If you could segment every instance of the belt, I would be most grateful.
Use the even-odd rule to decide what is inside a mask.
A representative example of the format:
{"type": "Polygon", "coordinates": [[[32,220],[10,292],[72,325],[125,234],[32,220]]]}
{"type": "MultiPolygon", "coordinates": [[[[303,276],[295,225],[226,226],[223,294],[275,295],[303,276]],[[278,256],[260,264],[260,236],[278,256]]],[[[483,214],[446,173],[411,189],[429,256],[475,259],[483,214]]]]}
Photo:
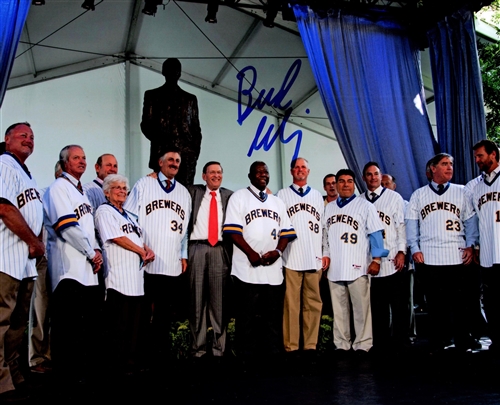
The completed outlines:
{"type": "MultiPolygon", "coordinates": [[[[212,245],[207,241],[209,240],[190,240],[189,243],[189,245],[207,245],[212,247],[212,245]]],[[[213,247],[222,246],[222,241],[218,241],[213,247]]]]}

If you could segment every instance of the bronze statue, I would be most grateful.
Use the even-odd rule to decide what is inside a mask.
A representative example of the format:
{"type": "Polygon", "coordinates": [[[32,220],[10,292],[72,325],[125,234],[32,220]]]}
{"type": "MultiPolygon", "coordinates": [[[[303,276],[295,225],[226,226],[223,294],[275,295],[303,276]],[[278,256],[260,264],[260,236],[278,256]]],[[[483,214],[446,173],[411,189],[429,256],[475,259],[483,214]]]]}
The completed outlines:
{"type": "Polygon", "coordinates": [[[181,75],[181,62],[175,58],[169,58],[163,63],[162,74],[165,78],[165,84],[158,88],[146,91],[144,95],[143,112],[141,126],[142,133],[151,141],[149,167],[155,171],[159,171],[158,160],[164,150],[174,147],[180,151],[182,160],[176,180],[186,186],[193,184],[197,162],[200,152],[202,135],[199,123],[197,97],[181,89],[177,83],[181,75]]]}

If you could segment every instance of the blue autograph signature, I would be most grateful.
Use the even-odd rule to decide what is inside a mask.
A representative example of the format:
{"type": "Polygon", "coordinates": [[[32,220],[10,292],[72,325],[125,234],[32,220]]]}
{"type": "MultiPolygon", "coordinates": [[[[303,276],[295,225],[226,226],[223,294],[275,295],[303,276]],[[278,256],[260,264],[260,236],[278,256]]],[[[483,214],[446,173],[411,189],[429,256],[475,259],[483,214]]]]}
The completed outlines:
{"type": "Polygon", "coordinates": [[[270,124],[266,131],[267,116],[262,117],[256,131],[255,136],[247,154],[248,158],[252,155],[253,151],[263,149],[268,152],[279,137],[280,141],[284,144],[291,142],[295,138],[297,138],[294,154],[292,159],[296,159],[299,155],[302,138],[302,130],[295,131],[286,138],[285,133],[286,125],[293,110],[291,100],[282,105],[287,94],[294,83],[300,71],[301,65],[301,60],[297,59],[292,64],[287,72],[279,90],[274,96],[275,88],[270,88],[266,95],[266,89],[261,90],[257,98],[253,101],[252,91],[253,93],[257,79],[257,70],[252,66],[247,66],[238,73],[237,78],[239,80],[238,101],[238,122],[241,126],[246,119],[255,110],[261,110],[267,105],[280,110],[285,110],[285,113],[280,124],[273,135],[275,124],[270,124]],[[246,89],[244,85],[250,85],[246,89]],[[243,110],[243,103],[245,106],[243,110]]]}

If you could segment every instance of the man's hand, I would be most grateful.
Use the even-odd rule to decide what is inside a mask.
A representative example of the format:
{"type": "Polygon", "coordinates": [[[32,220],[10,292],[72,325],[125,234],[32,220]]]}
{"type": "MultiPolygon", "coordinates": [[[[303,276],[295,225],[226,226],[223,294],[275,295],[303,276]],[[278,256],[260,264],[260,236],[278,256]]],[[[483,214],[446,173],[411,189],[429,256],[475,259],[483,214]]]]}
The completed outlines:
{"type": "Polygon", "coordinates": [[[45,252],[45,247],[43,243],[43,242],[38,239],[35,239],[32,244],[29,245],[29,256],[28,254],[29,259],[38,258],[43,256],[45,252]]]}
{"type": "Polygon", "coordinates": [[[326,256],[325,255],[322,259],[322,265],[321,270],[324,271],[328,270],[328,269],[330,265],[330,258],[326,256]]]}
{"type": "Polygon", "coordinates": [[[271,265],[277,260],[280,258],[280,255],[278,251],[277,250],[273,250],[266,253],[262,256],[262,265],[267,266],[271,265]]]}
{"type": "Polygon", "coordinates": [[[417,252],[413,254],[412,257],[414,261],[414,263],[419,264],[423,264],[424,262],[424,257],[422,252],[417,252]]]}
{"type": "Polygon", "coordinates": [[[155,253],[146,245],[144,245],[145,255],[143,259],[144,265],[145,265],[155,260],[155,253]]]}
{"type": "Polygon", "coordinates": [[[367,275],[368,274],[375,276],[378,275],[378,274],[380,270],[380,264],[379,264],[374,261],[372,261],[368,267],[367,275]]]}
{"type": "Polygon", "coordinates": [[[187,269],[188,265],[188,260],[186,259],[181,259],[182,273],[185,273],[187,269]]]}
{"type": "Polygon", "coordinates": [[[257,267],[263,265],[263,262],[261,257],[257,252],[253,251],[247,255],[247,256],[250,262],[253,267],[257,267]]]}
{"type": "Polygon", "coordinates": [[[405,254],[402,252],[398,252],[395,257],[394,260],[394,265],[396,269],[398,272],[402,270],[404,268],[405,260],[405,254]]]}
{"type": "Polygon", "coordinates": [[[466,248],[464,248],[462,254],[462,260],[464,265],[469,265],[472,261],[474,257],[473,247],[468,247],[466,248]]]}
{"type": "Polygon", "coordinates": [[[100,269],[102,265],[103,261],[102,255],[100,251],[100,250],[95,249],[95,253],[96,253],[94,257],[91,261],[93,266],[93,272],[94,274],[98,272],[100,269]]]}

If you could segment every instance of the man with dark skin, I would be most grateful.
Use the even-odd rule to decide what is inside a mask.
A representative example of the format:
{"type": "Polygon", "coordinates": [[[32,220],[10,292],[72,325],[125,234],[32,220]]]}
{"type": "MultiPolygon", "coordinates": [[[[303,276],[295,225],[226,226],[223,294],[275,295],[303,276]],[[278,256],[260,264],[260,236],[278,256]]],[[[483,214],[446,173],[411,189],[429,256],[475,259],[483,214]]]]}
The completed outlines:
{"type": "Polygon", "coordinates": [[[141,129],[143,133],[151,142],[149,167],[155,171],[159,172],[158,160],[162,150],[174,148],[179,150],[182,157],[182,162],[175,179],[185,186],[193,184],[197,162],[200,152],[202,135],[199,121],[197,97],[181,89],[177,83],[181,75],[181,64],[178,59],[170,58],[163,63],[162,74],[165,78],[165,84],[158,88],[146,91],[144,95],[144,99],[141,129]]]}
{"type": "Polygon", "coordinates": [[[283,289],[282,254],[290,241],[297,237],[287,213],[285,205],[280,199],[265,192],[269,179],[269,173],[266,163],[257,161],[252,164],[248,176],[252,186],[234,192],[229,201],[223,232],[232,238],[235,247],[233,252],[232,273],[239,302],[237,345],[239,353],[243,359],[255,360],[259,356],[269,359],[269,356],[277,355],[283,352],[281,320],[283,307],[283,289]]]}

